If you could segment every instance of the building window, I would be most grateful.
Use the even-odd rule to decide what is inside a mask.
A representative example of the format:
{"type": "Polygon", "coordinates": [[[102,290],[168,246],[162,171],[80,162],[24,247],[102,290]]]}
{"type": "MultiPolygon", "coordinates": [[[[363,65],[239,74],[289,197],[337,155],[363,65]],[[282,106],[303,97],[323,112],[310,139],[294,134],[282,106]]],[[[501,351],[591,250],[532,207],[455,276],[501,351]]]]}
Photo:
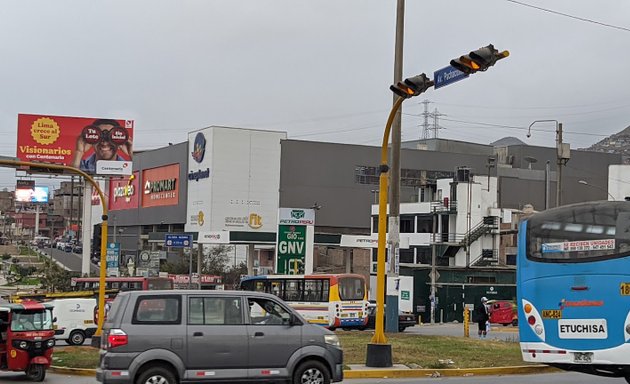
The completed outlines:
{"type": "Polygon", "coordinates": [[[379,185],[379,173],[377,167],[367,166],[355,166],[355,182],[358,184],[362,184],[379,185]]]}
{"type": "MultiPolygon", "coordinates": [[[[425,186],[428,184],[434,184],[436,179],[452,178],[455,172],[443,171],[432,171],[413,169],[401,169],[400,175],[401,179],[401,186],[408,187],[418,187],[425,186]]],[[[371,166],[355,165],[355,182],[359,184],[379,185],[379,174],[378,167],[371,166]]]]}
{"type": "Polygon", "coordinates": [[[415,233],[415,216],[400,216],[400,233],[415,233]]]}
{"type": "Polygon", "coordinates": [[[400,263],[411,263],[411,264],[415,263],[414,256],[414,250],[412,249],[400,249],[399,252],[399,259],[400,263]]]}
{"type": "Polygon", "coordinates": [[[418,222],[417,233],[433,233],[433,217],[429,215],[420,215],[422,216],[418,216],[418,222]]]}

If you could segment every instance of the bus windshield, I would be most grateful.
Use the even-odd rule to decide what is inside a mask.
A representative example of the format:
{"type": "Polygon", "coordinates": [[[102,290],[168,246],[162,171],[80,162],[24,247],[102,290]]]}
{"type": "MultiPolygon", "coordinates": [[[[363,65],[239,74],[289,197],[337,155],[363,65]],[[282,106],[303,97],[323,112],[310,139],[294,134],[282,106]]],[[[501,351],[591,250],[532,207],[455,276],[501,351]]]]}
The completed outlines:
{"type": "Polygon", "coordinates": [[[364,289],[365,285],[364,281],[362,279],[355,277],[343,277],[339,279],[339,291],[340,299],[343,300],[356,301],[364,299],[365,291],[364,289]]]}
{"type": "Polygon", "coordinates": [[[528,220],[527,231],[527,258],[536,261],[558,263],[575,263],[609,259],[627,256],[630,252],[630,208],[624,204],[601,204],[581,205],[535,215],[528,220]]]}

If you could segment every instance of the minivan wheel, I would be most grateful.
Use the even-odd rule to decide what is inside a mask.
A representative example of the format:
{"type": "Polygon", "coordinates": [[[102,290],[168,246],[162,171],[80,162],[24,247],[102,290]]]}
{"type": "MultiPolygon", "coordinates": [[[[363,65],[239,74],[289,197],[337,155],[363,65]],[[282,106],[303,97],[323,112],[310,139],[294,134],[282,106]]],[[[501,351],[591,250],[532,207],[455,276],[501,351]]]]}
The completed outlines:
{"type": "Polygon", "coordinates": [[[72,331],[70,335],[68,341],[67,339],[68,344],[73,345],[81,345],[83,344],[85,340],[85,336],[83,332],[78,330],[74,330],[76,331],[72,331]]]}
{"type": "Polygon", "coordinates": [[[306,361],[298,366],[294,373],[293,380],[293,384],[330,384],[330,375],[328,371],[325,366],[321,363],[317,361],[306,361]]]}
{"type": "Polygon", "coordinates": [[[140,374],[135,384],[176,384],[176,379],[172,372],[168,369],[156,366],[154,366],[149,368],[140,374]]]}

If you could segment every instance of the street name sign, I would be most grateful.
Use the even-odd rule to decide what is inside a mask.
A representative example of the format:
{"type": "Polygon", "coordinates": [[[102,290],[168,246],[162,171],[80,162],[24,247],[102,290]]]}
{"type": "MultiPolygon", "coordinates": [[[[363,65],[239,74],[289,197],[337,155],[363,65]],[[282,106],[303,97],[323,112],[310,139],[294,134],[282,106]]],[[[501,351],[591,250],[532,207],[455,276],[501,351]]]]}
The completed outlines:
{"type": "Polygon", "coordinates": [[[193,237],[189,234],[166,234],[164,240],[164,245],[168,247],[183,248],[187,247],[191,247],[193,242],[193,237]]]}
{"type": "Polygon", "coordinates": [[[468,77],[469,75],[449,65],[450,66],[445,67],[434,72],[434,90],[442,87],[464,79],[468,77]]]}

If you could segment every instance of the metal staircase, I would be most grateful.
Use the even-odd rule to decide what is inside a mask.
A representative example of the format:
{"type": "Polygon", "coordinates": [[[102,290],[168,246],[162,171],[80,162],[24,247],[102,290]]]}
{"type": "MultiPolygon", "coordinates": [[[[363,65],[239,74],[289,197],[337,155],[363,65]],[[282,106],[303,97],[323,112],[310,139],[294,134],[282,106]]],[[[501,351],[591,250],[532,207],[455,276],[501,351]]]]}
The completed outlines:
{"type": "Polygon", "coordinates": [[[465,247],[479,239],[482,236],[489,233],[494,230],[498,229],[498,217],[492,216],[485,216],[483,220],[470,230],[464,237],[460,243],[461,246],[465,247]]]}

